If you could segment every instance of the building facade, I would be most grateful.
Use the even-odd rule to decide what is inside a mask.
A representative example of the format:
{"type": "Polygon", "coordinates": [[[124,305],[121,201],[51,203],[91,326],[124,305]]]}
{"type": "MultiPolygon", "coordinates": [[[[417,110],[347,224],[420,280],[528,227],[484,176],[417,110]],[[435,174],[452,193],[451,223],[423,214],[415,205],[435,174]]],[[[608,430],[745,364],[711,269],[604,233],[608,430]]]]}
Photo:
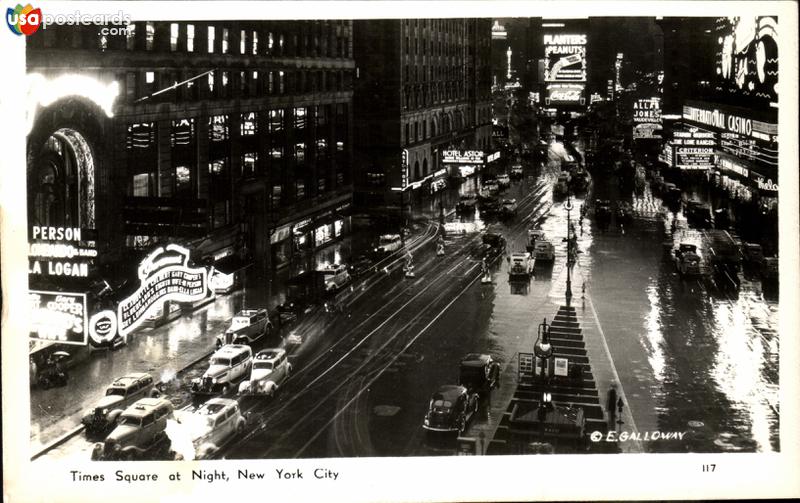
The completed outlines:
{"type": "Polygon", "coordinates": [[[131,250],[145,250],[174,239],[191,245],[196,261],[214,262],[233,255],[269,268],[284,265],[299,252],[322,246],[347,232],[352,195],[353,53],[352,21],[325,21],[219,22],[135,22],[119,35],[101,36],[97,26],[52,26],[28,38],[28,72],[47,94],[37,103],[27,144],[30,225],[91,228],[97,244],[97,266],[114,263],[130,255],[131,250]]]}
{"type": "Polygon", "coordinates": [[[442,160],[445,151],[460,150],[487,151],[491,142],[491,19],[407,19],[354,21],[354,54],[356,66],[354,109],[356,156],[354,161],[355,203],[375,210],[396,210],[403,202],[430,192],[439,180],[455,174],[442,160]]]}

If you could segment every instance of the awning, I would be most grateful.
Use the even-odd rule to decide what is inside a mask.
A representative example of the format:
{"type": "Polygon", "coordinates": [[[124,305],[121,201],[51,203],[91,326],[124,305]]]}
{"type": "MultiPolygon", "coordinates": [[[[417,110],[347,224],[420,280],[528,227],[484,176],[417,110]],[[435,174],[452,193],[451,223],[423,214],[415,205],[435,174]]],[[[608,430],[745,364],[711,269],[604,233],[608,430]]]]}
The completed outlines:
{"type": "Polygon", "coordinates": [[[232,274],[252,266],[254,261],[240,258],[238,255],[231,255],[226,257],[225,257],[214,263],[213,267],[224,274],[232,274]]]}

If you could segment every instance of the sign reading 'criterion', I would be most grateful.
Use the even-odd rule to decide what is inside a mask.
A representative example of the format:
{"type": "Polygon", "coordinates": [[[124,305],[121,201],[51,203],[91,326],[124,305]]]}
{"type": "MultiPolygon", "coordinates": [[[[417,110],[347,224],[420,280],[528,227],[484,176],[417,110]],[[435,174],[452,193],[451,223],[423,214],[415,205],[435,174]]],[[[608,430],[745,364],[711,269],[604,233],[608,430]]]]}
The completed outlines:
{"type": "Polygon", "coordinates": [[[165,247],[160,247],[143,260],[139,267],[140,286],[134,294],[119,303],[117,311],[119,334],[124,336],[136,329],[154,305],[168,301],[191,302],[203,299],[208,293],[208,276],[206,268],[192,268],[188,266],[189,251],[181,246],[170,244],[165,247]]]}

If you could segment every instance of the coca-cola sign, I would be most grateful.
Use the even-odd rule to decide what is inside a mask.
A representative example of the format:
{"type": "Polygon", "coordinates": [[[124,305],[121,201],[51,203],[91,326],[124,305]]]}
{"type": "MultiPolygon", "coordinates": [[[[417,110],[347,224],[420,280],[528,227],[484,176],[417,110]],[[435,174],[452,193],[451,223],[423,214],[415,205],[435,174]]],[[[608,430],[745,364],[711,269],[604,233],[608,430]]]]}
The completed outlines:
{"type": "Polygon", "coordinates": [[[582,103],[583,98],[584,85],[552,85],[548,87],[548,101],[551,103],[582,103]]]}

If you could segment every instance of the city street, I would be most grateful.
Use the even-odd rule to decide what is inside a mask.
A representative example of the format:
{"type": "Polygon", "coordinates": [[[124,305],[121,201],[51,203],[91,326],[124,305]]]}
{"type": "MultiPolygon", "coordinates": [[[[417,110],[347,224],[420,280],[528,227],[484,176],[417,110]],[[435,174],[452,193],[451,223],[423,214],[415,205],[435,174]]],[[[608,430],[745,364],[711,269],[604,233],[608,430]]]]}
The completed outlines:
{"type": "MultiPolygon", "coordinates": [[[[239,402],[249,417],[246,431],[223,446],[214,457],[239,458],[335,457],[444,455],[456,453],[456,436],[426,434],[422,426],[428,399],[440,384],[457,383],[460,357],[472,352],[491,354],[508,375],[515,377],[516,353],[531,351],[538,322],[552,317],[563,298],[567,222],[563,201],[553,201],[552,186],[566,152],[561,143],[551,143],[546,165],[526,165],[524,179],[514,183],[504,196],[518,199],[518,217],[506,222],[483,221],[481,215],[448,218],[477,222],[476,228],[498,224],[508,241],[507,252],[523,250],[528,228],[537,223],[556,244],[556,263],[523,286],[508,283],[508,263],[501,257],[491,265],[493,284],[480,283],[480,232],[446,237],[446,256],[436,257],[433,242],[440,228],[435,220],[408,241],[415,263],[415,278],[403,278],[401,256],[385,258],[370,275],[352,283],[338,298],[341,313],[316,308],[282,334],[295,372],[274,399],[244,397],[239,402]]],[[[662,452],[778,451],[777,303],[763,298],[758,282],[743,277],[738,295],[706,278],[681,279],[671,261],[665,259],[663,242],[694,242],[704,249],[704,231],[690,228],[681,214],[672,214],[648,189],[642,196],[627,196],[635,211],[634,225],[601,233],[588,215],[577,224],[578,262],[573,272],[573,290],[580,293],[583,317],[595,320],[607,344],[638,431],[691,431],[683,442],[649,442],[645,450],[662,452]]],[[[269,298],[260,279],[252,278],[245,289],[221,298],[194,314],[136,336],[125,349],[96,359],[78,370],[66,389],[32,393],[33,438],[42,445],[75,424],[113,378],[134,371],[146,371],[169,383],[165,390],[177,408],[190,404],[189,382],[203,372],[214,338],[238,308],[260,306],[269,298]],[[71,387],[82,387],[78,396],[71,387]]],[[[505,408],[502,398],[515,382],[503,382],[494,399],[483,405],[466,436],[480,432],[490,438],[505,408]]],[[[46,458],[89,456],[92,444],[79,435],[46,454],[46,458]]],[[[594,182],[589,200],[574,196],[572,218],[592,197],[622,198],[609,184],[594,182]]],[[[173,430],[175,450],[182,444],[180,428],[173,430]]],[[[281,343],[275,337],[265,345],[281,343]]]]}

